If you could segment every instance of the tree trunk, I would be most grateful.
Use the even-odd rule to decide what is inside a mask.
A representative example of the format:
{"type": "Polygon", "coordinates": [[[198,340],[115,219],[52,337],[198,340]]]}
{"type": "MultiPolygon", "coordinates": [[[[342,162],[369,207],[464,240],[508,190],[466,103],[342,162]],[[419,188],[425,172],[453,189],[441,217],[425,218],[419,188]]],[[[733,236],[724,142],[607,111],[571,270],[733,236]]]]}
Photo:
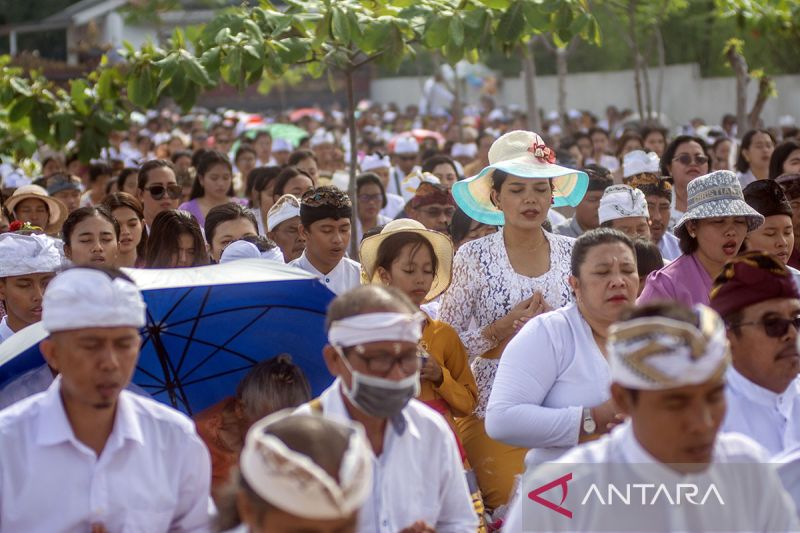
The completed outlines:
{"type": "Polygon", "coordinates": [[[566,82],[568,71],[568,52],[567,48],[556,48],[556,59],[558,87],[558,94],[557,109],[562,130],[566,133],[566,115],[567,111],[566,106],[566,82]]]}
{"type": "Polygon", "coordinates": [[[535,84],[536,69],[535,65],[533,41],[531,40],[522,47],[524,83],[525,87],[527,115],[528,130],[540,133],[541,126],[538,108],[535,84]]]}
{"type": "Polygon", "coordinates": [[[727,58],[736,75],[736,99],[737,121],[737,135],[742,136],[747,130],[747,112],[746,108],[747,98],[747,86],[750,80],[747,63],[744,57],[736,51],[735,47],[731,45],[726,52],[727,58]]]}
{"type": "Polygon", "coordinates": [[[458,76],[457,68],[454,65],[453,69],[454,73],[454,86],[453,90],[454,96],[454,103],[452,111],[453,117],[453,123],[457,129],[457,141],[462,144],[463,140],[463,130],[461,125],[462,115],[462,83],[458,76]]]}
{"type": "Polygon", "coordinates": [[[642,100],[641,74],[640,69],[640,55],[635,16],[637,0],[629,0],[628,5],[629,29],[630,42],[632,49],[634,62],[634,81],[637,105],[637,109],[639,114],[640,120],[644,121],[644,108],[642,100]]]}
{"type": "Polygon", "coordinates": [[[658,59],[658,73],[656,93],[656,113],[660,120],[662,109],[663,88],[665,75],[665,49],[662,31],[660,25],[657,25],[655,29],[656,46],[658,59]]]}
{"type": "MultiPolygon", "coordinates": [[[[356,181],[358,158],[357,157],[357,144],[354,91],[353,84],[353,71],[349,69],[344,72],[346,81],[347,107],[347,120],[349,133],[350,149],[348,196],[350,197],[352,204],[351,229],[356,227],[357,209],[356,181]]],[[[359,256],[359,244],[354,233],[351,233],[350,250],[350,257],[354,260],[358,260],[359,256]]]]}
{"type": "Polygon", "coordinates": [[[649,74],[649,68],[647,59],[644,57],[640,57],[642,74],[643,74],[645,99],[646,117],[645,123],[648,123],[652,121],[653,114],[652,95],[649,74]]]}
{"type": "Polygon", "coordinates": [[[758,92],[752,108],[748,116],[749,127],[752,129],[759,128],[759,123],[760,115],[767,100],[768,100],[773,89],[772,80],[769,76],[762,76],[759,80],[758,92]]]}

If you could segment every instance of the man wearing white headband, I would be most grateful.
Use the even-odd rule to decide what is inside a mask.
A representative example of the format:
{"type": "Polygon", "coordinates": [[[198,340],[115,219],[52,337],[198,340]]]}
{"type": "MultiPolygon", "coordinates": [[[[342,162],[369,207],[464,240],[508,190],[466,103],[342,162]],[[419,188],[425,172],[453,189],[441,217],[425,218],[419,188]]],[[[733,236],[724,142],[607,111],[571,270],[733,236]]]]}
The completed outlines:
{"type": "Polygon", "coordinates": [[[43,294],[47,285],[62,264],[62,255],[52,238],[42,235],[25,235],[14,233],[0,234],[0,298],[4,303],[7,315],[0,320],[0,344],[21,329],[41,320],[43,294]]]}
{"type": "Polygon", "coordinates": [[[644,193],[627,185],[613,185],[605,189],[600,202],[598,212],[600,226],[619,230],[633,239],[640,238],[650,241],[649,211],[644,193]]]}
{"type": "Polygon", "coordinates": [[[320,397],[299,409],[303,413],[319,413],[334,419],[354,420],[364,425],[374,460],[376,486],[365,503],[359,521],[358,532],[366,533],[475,533],[478,524],[464,476],[456,443],[451,431],[441,416],[414,398],[418,394],[420,365],[417,346],[422,333],[422,320],[417,309],[402,292],[390,287],[371,285],[357,288],[335,299],[329,308],[327,317],[329,342],[323,353],[328,369],[338,378],[320,397]]]}
{"type": "Polygon", "coordinates": [[[554,463],[546,464],[526,475],[503,532],[538,531],[798,531],[795,510],[763,448],[743,435],[719,432],[726,410],[724,374],[729,364],[729,347],[723,322],[713,310],[700,304],[691,309],[676,303],[667,302],[645,305],[635,309],[609,330],[608,348],[612,379],[611,396],[629,419],[602,439],[578,446],[554,463]],[[652,488],[646,497],[635,491],[634,501],[644,500],[645,504],[633,507],[608,498],[611,488],[624,491],[649,483],[652,488]],[[540,485],[560,478],[569,489],[556,512],[540,503],[544,499],[558,502],[557,491],[548,494],[540,485]],[[685,495],[679,506],[675,504],[676,491],[689,490],[695,491],[687,502],[685,495]],[[670,495],[672,503],[663,495],[653,498],[657,490],[670,495]],[[568,521],[560,511],[571,514],[568,521]],[[558,477],[569,472],[569,479],[558,477]]]}
{"type": "Polygon", "coordinates": [[[168,407],[124,390],[136,368],[141,342],[139,329],[145,325],[145,304],[137,287],[123,273],[111,269],[73,268],[57,276],[45,291],[42,323],[50,336],[39,345],[48,364],[60,374],[49,388],[0,412],[0,533],[13,532],[104,531],[209,531],[210,457],[191,420],[168,407]]]}
{"type": "Polygon", "coordinates": [[[389,156],[384,156],[379,153],[367,155],[362,159],[360,166],[362,173],[372,172],[379,177],[386,193],[386,206],[381,210],[380,214],[393,220],[403,209],[405,205],[405,199],[399,195],[388,191],[390,180],[390,176],[392,169],[391,161],[389,156]]]}
{"type": "Polygon", "coordinates": [[[403,197],[407,202],[413,194],[404,191],[403,182],[405,178],[419,169],[419,155],[420,147],[418,142],[413,136],[405,135],[397,138],[393,146],[392,159],[394,166],[391,171],[389,184],[386,190],[390,193],[399,195],[403,197]]]}
{"type": "Polygon", "coordinates": [[[270,209],[267,216],[267,236],[277,244],[283,254],[284,262],[288,263],[300,257],[305,249],[306,242],[304,236],[300,234],[299,227],[301,223],[300,216],[300,200],[291,194],[286,194],[278,199],[270,209]]]}
{"type": "Polygon", "coordinates": [[[269,416],[258,422],[249,430],[239,461],[240,469],[234,492],[221,501],[220,529],[227,530],[241,523],[241,533],[276,533],[302,531],[321,533],[354,533],[357,527],[359,510],[369,496],[372,486],[372,456],[362,425],[347,421],[335,421],[321,416],[292,414],[290,410],[284,410],[269,416]]]}

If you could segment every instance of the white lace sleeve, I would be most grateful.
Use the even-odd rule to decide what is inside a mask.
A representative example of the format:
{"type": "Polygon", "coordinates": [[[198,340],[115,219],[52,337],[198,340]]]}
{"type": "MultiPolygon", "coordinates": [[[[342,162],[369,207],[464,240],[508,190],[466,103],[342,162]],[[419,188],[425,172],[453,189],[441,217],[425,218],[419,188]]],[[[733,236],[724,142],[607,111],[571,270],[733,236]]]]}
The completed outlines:
{"type": "Polygon", "coordinates": [[[443,297],[439,313],[439,319],[451,325],[458,333],[466,349],[470,359],[483,354],[493,346],[492,342],[482,335],[482,330],[487,324],[481,324],[476,319],[476,304],[480,297],[481,282],[486,283],[478,257],[477,248],[473,246],[465,245],[458,250],[455,257],[451,285],[443,297]]]}

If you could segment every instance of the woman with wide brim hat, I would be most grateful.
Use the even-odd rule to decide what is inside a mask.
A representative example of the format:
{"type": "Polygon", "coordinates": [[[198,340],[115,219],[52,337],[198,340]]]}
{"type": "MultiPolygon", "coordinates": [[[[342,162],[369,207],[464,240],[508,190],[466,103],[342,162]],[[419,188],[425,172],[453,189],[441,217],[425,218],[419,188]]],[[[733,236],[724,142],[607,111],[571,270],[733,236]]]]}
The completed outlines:
{"type": "MultiPolygon", "coordinates": [[[[361,243],[360,258],[365,282],[394,286],[404,292],[418,306],[435,299],[446,290],[450,283],[454,248],[451,239],[443,233],[427,229],[420,222],[410,219],[397,219],[386,224],[379,234],[368,237],[361,243]]],[[[427,404],[445,417],[457,438],[466,469],[470,468],[457,431],[454,417],[463,417],[471,414],[476,404],[478,391],[470,367],[466,351],[456,331],[446,323],[427,317],[419,346],[419,352],[422,359],[420,378],[421,388],[417,399],[427,404]]]]}
{"type": "Polygon", "coordinates": [[[68,211],[65,205],[59,200],[48,195],[45,189],[37,185],[27,185],[17,189],[6,201],[5,206],[9,213],[17,220],[23,222],[29,222],[33,225],[42,228],[43,232],[49,235],[57,235],[68,215],[68,211]],[[43,205],[47,213],[40,210],[43,205]]]}
{"type": "Polygon", "coordinates": [[[460,433],[471,464],[475,469],[488,508],[498,508],[506,503],[512,491],[515,476],[523,471],[526,449],[512,447],[489,438],[484,429],[486,406],[503,348],[527,321],[539,314],[573,302],[573,294],[568,282],[574,239],[545,231],[542,227],[551,206],[578,205],[587,189],[588,177],[585,173],[555,164],[555,154],[535,132],[512,131],[495,140],[489,152],[489,165],[477,175],[453,185],[453,195],[459,207],[468,215],[479,222],[502,227],[498,232],[463,245],[455,256],[452,283],[442,300],[439,318],[454,327],[467,349],[479,392],[478,404],[473,414],[458,421],[460,433]]]}
{"type": "Polygon", "coordinates": [[[761,225],[765,218],[745,202],[741,186],[735,173],[722,170],[693,179],[687,186],[688,197],[687,210],[680,219],[673,230],[678,239],[682,255],[665,267],[649,275],[637,303],[659,300],[675,300],[690,306],[698,303],[708,305],[712,281],[722,270],[726,262],[738,254],[747,234],[761,225]]]}

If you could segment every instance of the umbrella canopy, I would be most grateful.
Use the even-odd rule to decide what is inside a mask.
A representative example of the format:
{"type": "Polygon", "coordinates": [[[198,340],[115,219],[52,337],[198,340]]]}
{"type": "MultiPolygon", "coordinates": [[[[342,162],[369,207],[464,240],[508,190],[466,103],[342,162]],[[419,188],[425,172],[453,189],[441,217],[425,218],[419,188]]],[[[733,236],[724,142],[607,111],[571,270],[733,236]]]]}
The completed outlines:
{"type": "Polygon", "coordinates": [[[289,120],[292,122],[296,122],[306,117],[310,117],[319,122],[324,121],[324,113],[320,108],[302,108],[292,111],[289,115],[289,120]]]}
{"type": "MultiPolygon", "coordinates": [[[[298,269],[270,261],[250,259],[209,266],[181,269],[125,269],[142,291],[147,307],[147,324],[142,331],[143,345],[133,382],[155,398],[189,414],[196,413],[233,394],[239,382],[254,363],[286,353],[302,368],[316,396],[333,381],[322,359],[321,350],[326,341],[324,322],[325,311],[334,295],[313,276],[298,269]]],[[[0,346],[0,386],[24,372],[44,363],[37,344],[46,334],[39,324],[18,333],[0,346]]]]}

